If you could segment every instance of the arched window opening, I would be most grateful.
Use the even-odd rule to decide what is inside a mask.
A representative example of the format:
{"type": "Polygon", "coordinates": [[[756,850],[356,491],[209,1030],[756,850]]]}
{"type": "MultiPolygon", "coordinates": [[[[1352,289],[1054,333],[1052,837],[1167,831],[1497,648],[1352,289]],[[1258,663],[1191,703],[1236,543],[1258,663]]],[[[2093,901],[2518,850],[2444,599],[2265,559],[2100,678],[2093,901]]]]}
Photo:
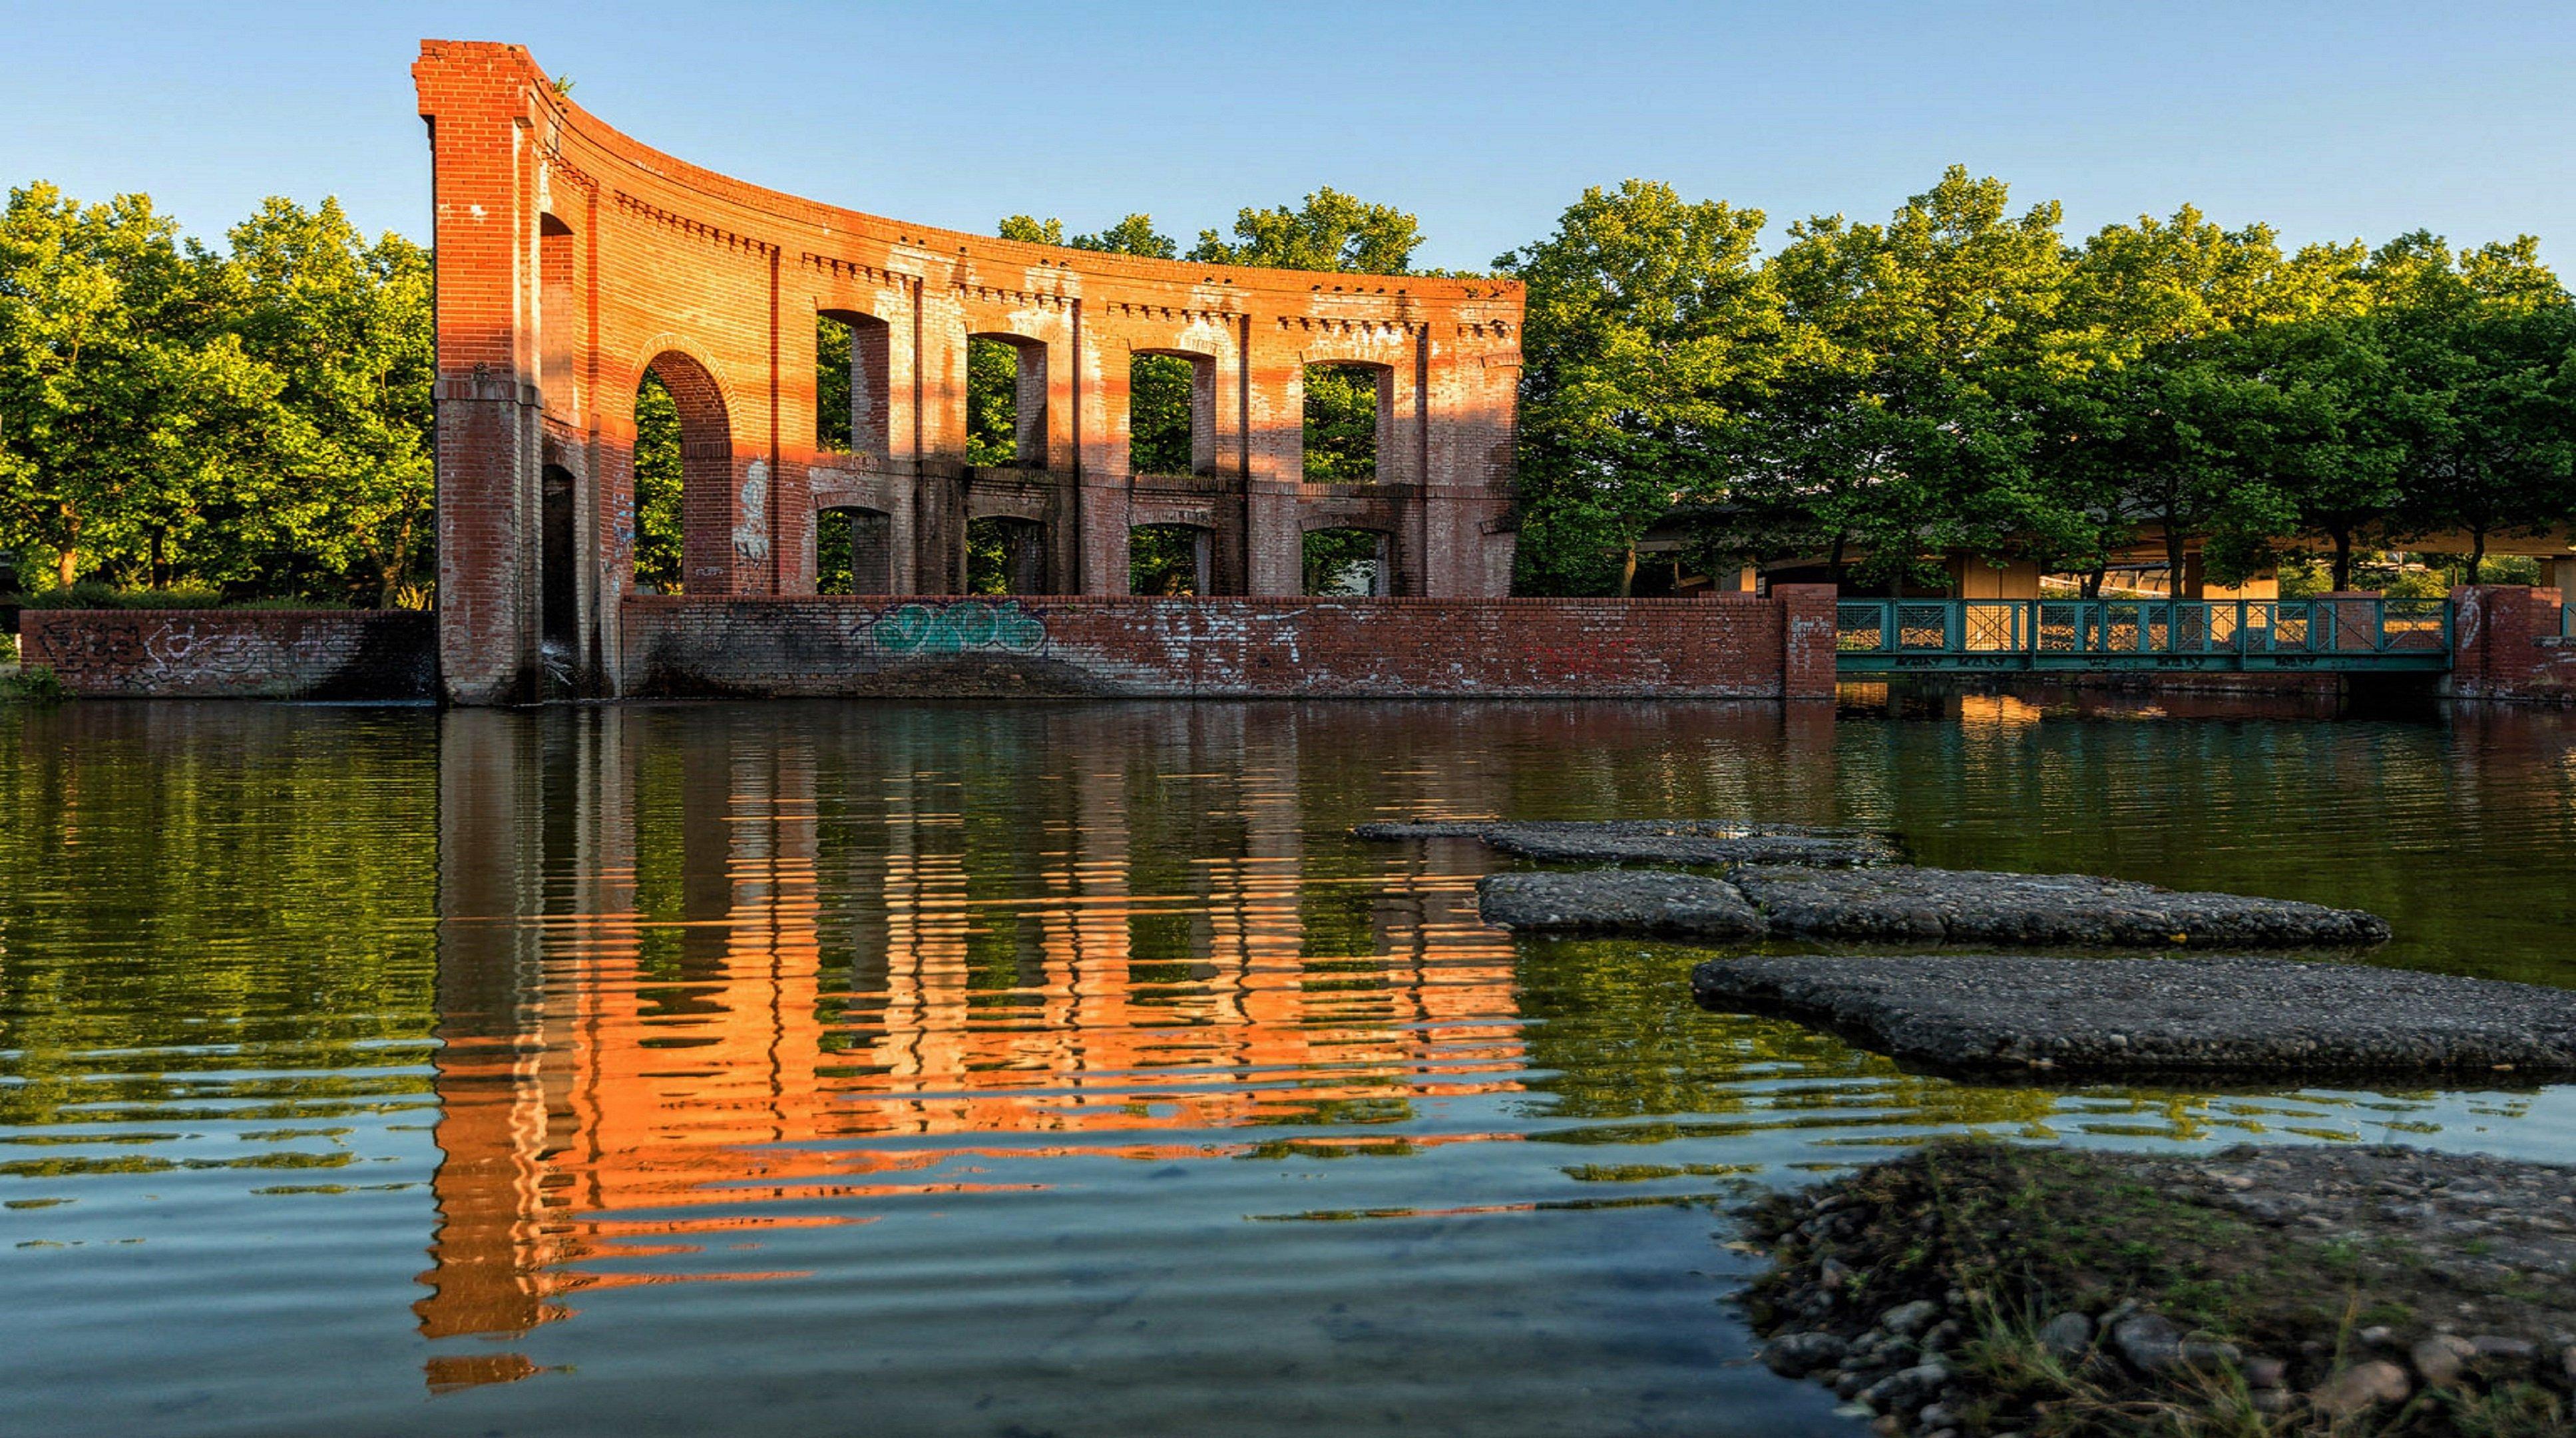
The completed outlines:
{"type": "Polygon", "coordinates": [[[1215,362],[1208,356],[1142,351],[1133,354],[1130,366],[1129,472],[1153,475],[1202,475],[1215,473],[1214,424],[1215,362]]]}
{"type": "Polygon", "coordinates": [[[972,519],[967,526],[966,591],[973,594],[1038,594],[1046,592],[1045,529],[1038,521],[1007,517],[972,519]]]}
{"type": "Polygon", "coordinates": [[[969,336],[967,409],[968,463],[981,467],[1012,467],[1040,469],[1046,468],[1047,392],[1046,350],[1042,342],[1009,335],[969,336]]]}
{"type": "Polygon", "coordinates": [[[817,594],[886,594],[892,592],[892,545],[891,516],[880,510],[854,507],[823,510],[817,515],[817,559],[816,590],[817,594]]]}
{"type": "Polygon", "coordinates": [[[1382,531],[1347,528],[1327,528],[1307,531],[1303,537],[1304,593],[1321,596],[1385,597],[1391,592],[1390,538],[1382,531]]]}
{"type": "Polygon", "coordinates": [[[666,593],[730,593],[734,575],[733,470],[729,422],[720,390],[708,370],[686,354],[665,352],[649,362],[637,388],[633,484],[633,579],[639,592],[666,593]]]}
{"type": "Polygon", "coordinates": [[[848,454],[861,461],[883,461],[889,453],[888,406],[890,329],[884,320],[850,311],[822,311],[816,317],[817,446],[822,452],[848,454]]]}
{"type": "Polygon", "coordinates": [[[1321,363],[1304,366],[1304,479],[1313,483],[1355,483],[1376,481],[1391,402],[1393,371],[1383,366],[1352,363],[1321,363]]]}
{"type": "Polygon", "coordinates": [[[681,429],[676,404],[659,376],[648,370],[638,389],[634,462],[634,505],[633,576],[638,592],[676,594],[683,592],[682,572],[683,554],[681,429]]]}
{"type": "Polygon", "coordinates": [[[1134,526],[1130,532],[1130,592],[1139,595],[1174,596],[1200,596],[1210,592],[1211,531],[1195,525],[1162,524],[1134,526]]]}

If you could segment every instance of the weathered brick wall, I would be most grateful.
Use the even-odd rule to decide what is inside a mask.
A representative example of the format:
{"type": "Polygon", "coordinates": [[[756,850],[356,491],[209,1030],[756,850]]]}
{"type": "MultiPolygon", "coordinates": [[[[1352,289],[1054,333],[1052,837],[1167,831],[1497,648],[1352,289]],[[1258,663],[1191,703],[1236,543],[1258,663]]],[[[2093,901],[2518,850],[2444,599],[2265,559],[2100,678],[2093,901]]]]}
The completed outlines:
{"type": "Polygon", "coordinates": [[[27,610],[22,617],[22,661],[51,667],[73,693],[88,697],[342,699],[427,699],[435,693],[435,620],[430,613],[410,611],[27,610]]]}
{"type": "Polygon", "coordinates": [[[793,597],[717,600],[638,596],[624,608],[625,693],[644,695],[835,696],[1115,695],[1141,697],[1452,697],[1831,698],[1832,628],[1793,627],[1790,601],[1748,597],[1677,600],[1500,599],[1490,600],[1259,598],[1176,600],[1098,597],[940,598],[793,597]]]}
{"type": "Polygon", "coordinates": [[[2563,595],[2558,589],[2511,586],[2474,586],[2453,589],[2455,660],[2446,691],[2454,697],[2576,703],[2576,641],[2562,636],[2563,595]]]}
{"type": "Polygon", "coordinates": [[[1244,595],[1299,594],[1303,532],[1362,519],[1386,534],[1397,594],[1470,598],[1507,593],[1516,535],[1510,516],[1523,288],[1513,280],[1311,273],[1110,255],[959,233],[820,204],[737,181],[643,146],[561,94],[520,46],[429,40],[414,67],[420,113],[431,122],[437,276],[439,553],[443,680],[450,698],[474,704],[536,697],[553,645],[582,693],[608,692],[625,663],[617,611],[633,588],[635,396],[648,369],[671,387],[683,416],[685,589],[695,596],[795,595],[813,589],[816,504],[861,503],[886,514],[893,582],[915,592],[959,589],[968,518],[1016,514],[1047,525],[1045,589],[1112,595],[1127,591],[1131,525],[1184,519],[1211,529],[1219,582],[1244,595]],[[1375,484],[1306,484],[1302,435],[1306,365],[1369,364],[1386,377],[1375,484]],[[1128,385],[1138,354],[1186,356],[1198,376],[1191,476],[1133,474],[1128,385]],[[967,466],[966,359],[971,337],[1003,338],[1023,350],[1024,469],[967,466]],[[816,316],[857,325],[865,405],[856,453],[826,452],[817,440],[816,316]],[[541,564],[542,471],[554,466],[570,499],[569,575],[541,564]],[[551,586],[572,633],[544,636],[541,600],[551,586]]]}

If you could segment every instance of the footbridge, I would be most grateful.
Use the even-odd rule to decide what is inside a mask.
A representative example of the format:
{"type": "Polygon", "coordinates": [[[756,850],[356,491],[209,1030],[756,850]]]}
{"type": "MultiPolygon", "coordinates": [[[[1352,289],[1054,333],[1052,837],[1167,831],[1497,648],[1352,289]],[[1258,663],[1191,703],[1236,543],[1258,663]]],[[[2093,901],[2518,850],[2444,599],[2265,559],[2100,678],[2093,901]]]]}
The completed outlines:
{"type": "Polygon", "coordinates": [[[2192,601],[2107,599],[2079,600],[1843,599],[1837,603],[1836,670],[1845,676],[1915,673],[2194,671],[2359,673],[2442,673],[2452,669],[2456,642],[2452,600],[2332,596],[2312,599],[2192,601]]]}

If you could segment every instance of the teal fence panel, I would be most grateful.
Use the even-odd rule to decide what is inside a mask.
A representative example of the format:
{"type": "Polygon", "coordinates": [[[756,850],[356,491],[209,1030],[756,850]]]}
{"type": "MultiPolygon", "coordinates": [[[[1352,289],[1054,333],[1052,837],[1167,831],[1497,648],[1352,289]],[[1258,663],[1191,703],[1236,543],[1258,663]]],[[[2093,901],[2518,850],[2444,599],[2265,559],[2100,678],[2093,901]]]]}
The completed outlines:
{"type": "Polygon", "coordinates": [[[2267,600],[1977,600],[1845,599],[1837,609],[1838,667],[1848,673],[2165,669],[2383,671],[2448,669],[2452,651],[2452,614],[2448,599],[2372,599],[2267,600]]]}

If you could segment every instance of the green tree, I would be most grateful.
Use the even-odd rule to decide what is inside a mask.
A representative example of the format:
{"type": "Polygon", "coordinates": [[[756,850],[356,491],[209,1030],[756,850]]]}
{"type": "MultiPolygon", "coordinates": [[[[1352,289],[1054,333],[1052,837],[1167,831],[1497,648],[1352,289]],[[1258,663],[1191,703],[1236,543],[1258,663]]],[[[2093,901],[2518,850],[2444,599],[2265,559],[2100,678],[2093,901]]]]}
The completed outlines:
{"type": "Polygon", "coordinates": [[[1933,189],[1908,199],[1883,227],[1821,216],[1799,223],[1765,269],[1783,303],[1789,389],[1798,399],[1777,433],[1760,435],[1749,479],[1772,496],[1816,494],[1836,546],[1857,542],[1869,553],[1863,577],[1898,582],[1916,574],[1926,557],[1961,548],[1993,554],[2024,546],[2052,517],[2032,461],[2039,436],[2015,393],[2022,377],[2043,364],[2072,261],[2057,232],[2061,211],[2052,201],[2010,215],[2007,186],[1952,165],[1933,189]]]}
{"type": "Polygon", "coordinates": [[[275,196],[229,233],[230,258],[221,268],[225,325],[248,354],[283,382],[250,468],[225,485],[220,524],[238,543],[290,559],[257,575],[268,592],[339,590],[354,584],[385,607],[426,590],[434,484],[429,393],[433,374],[430,256],[425,249],[394,233],[365,241],[332,198],[311,211],[275,196]]]}
{"type": "Polygon", "coordinates": [[[675,401],[657,374],[648,371],[638,387],[633,481],[636,524],[633,556],[634,582],[646,591],[668,594],[683,593],[683,549],[681,424],[675,401]]]}
{"type": "Polygon", "coordinates": [[[1324,271],[1395,275],[1411,273],[1410,256],[1425,242],[1416,217],[1393,207],[1364,201],[1326,186],[1308,194],[1296,210],[1282,205],[1266,210],[1248,207],[1238,211],[1231,242],[1212,229],[1204,230],[1186,258],[1200,262],[1324,271]]]}
{"type": "Polygon", "coordinates": [[[1630,179],[1613,191],[1594,186],[1564,212],[1552,236],[1496,259],[1495,267],[1527,285],[1522,426],[1520,587],[1545,591],[1627,593],[1634,579],[1637,541],[1649,524],[1678,504],[1721,500],[1735,471],[1744,413],[1779,367],[1779,310],[1753,255],[1765,216],[1718,202],[1686,202],[1666,184],[1630,179]]]}
{"type": "Polygon", "coordinates": [[[50,552],[53,582],[68,587],[85,573],[131,577],[147,555],[198,540],[207,497],[220,494],[232,447],[259,428],[280,384],[215,325],[209,290],[214,258],[178,242],[176,225],[139,193],[85,207],[42,182],[13,190],[0,225],[0,547],[50,552]]]}

